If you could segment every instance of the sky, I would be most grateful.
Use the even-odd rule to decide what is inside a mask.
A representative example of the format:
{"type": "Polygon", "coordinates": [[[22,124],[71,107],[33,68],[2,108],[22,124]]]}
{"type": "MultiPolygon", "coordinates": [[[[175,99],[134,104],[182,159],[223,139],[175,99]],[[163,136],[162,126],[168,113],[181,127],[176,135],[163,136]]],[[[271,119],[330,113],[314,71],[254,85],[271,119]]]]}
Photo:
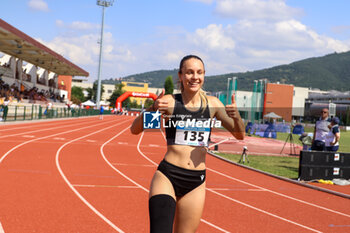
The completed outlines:
{"type": "MultiPolygon", "coordinates": [[[[350,0],[344,0],[150,0],[115,0],[112,6],[105,8],[105,14],[101,79],[117,78],[155,70],[178,68],[181,58],[189,54],[199,55],[204,61],[207,75],[216,75],[237,72],[252,71],[289,63],[306,58],[322,56],[333,52],[345,52],[350,50],[350,0]]],[[[98,6],[96,0],[1,0],[1,19],[52,49],[91,74],[88,79],[91,82],[97,79],[99,55],[100,49],[99,43],[101,35],[102,7],[98,6]]]]}

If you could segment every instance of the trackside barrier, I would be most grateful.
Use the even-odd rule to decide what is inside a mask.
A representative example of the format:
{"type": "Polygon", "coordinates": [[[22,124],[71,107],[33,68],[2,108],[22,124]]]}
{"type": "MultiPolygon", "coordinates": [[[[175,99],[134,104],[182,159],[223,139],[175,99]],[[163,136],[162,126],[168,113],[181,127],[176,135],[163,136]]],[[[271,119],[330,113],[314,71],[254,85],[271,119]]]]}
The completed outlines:
{"type": "Polygon", "coordinates": [[[316,179],[320,179],[331,180],[335,178],[350,179],[350,153],[327,152],[319,151],[301,151],[300,155],[299,166],[299,179],[307,181],[316,179]]]}
{"type": "MultiPolygon", "coordinates": [[[[97,109],[87,109],[73,108],[69,109],[65,106],[59,107],[55,107],[55,106],[50,109],[37,104],[32,104],[28,105],[9,105],[5,111],[4,106],[0,112],[0,121],[13,121],[36,120],[45,119],[60,118],[75,117],[90,116],[99,115],[100,111],[97,109]]],[[[102,113],[105,115],[111,114],[111,110],[106,110],[102,113]]],[[[1,110],[1,105],[0,108],[1,110]]]]}

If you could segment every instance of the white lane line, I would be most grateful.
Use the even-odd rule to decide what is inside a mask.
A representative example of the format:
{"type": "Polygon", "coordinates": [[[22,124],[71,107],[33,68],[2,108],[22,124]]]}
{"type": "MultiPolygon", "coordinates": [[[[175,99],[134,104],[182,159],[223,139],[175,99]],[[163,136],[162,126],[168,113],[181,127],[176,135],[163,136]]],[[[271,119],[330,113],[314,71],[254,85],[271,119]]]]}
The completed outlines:
{"type": "Polygon", "coordinates": [[[311,231],[320,233],[322,232],[317,230],[306,226],[295,222],[285,218],[279,216],[263,210],[253,206],[237,200],[222,194],[211,189],[206,188],[208,189],[207,190],[216,194],[220,196],[230,200],[237,203],[253,209],[255,210],[271,216],[287,222],[294,224],[298,226],[306,229],[311,231]]]}
{"type": "MultiPolygon", "coordinates": [[[[337,211],[321,206],[305,201],[289,196],[278,192],[267,189],[257,185],[252,184],[236,178],[230,176],[222,173],[213,169],[207,167],[207,170],[209,170],[213,172],[228,178],[236,181],[253,187],[259,189],[275,194],[298,202],[308,205],[321,209],[334,213],[347,217],[350,217],[350,215],[337,211]]],[[[165,140],[165,136],[163,132],[161,131],[162,135],[165,140]]]]}
{"type": "Polygon", "coordinates": [[[91,140],[89,139],[85,141],[89,142],[93,143],[97,141],[95,140],[91,140]]]}
{"type": "Polygon", "coordinates": [[[123,145],[127,145],[129,143],[125,142],[118,142],[118,144],[123,145]]]}
{"type": "Polygon", "coordinates": [[[32,135],[22,135],[22,137],[27,138],[34,138],[36,136],[32,135]]]}
{"type": "MultiPolygon", "coordinates": [[[[269,215],[294,224],[300,226],[305,227],[303,228],[308,228],[310,227],[308,227],[298,223],[292,221],[287,219],[285,219],[277,215],[275,215],[266,211],[262,210],[261,209],[261,212],[265,213],[269,215]]],[[[232,201],[234,201],[235,200],[227,196],[217,192],[208,188],[205,188],[208,190],[218,195],[226,198],[232,201]]],[[[237,203],[239,203],[248,207],[250,207],[250,205],[239,201],[237,199],[237,203]]],[[[263,191],[264,191],[267,190],[260,187],[256,187],[259,189],[263,191]]],[[[251,206],[254,210],[255,209],[260,211],[258,208],[251,206]]],[[[161,131],[162,134],[164,139],[165,139],[165,136],[163,132],[161,131]]],[[[314,229],[310,228],[310,229],[311,229],[316,232],[320,232],[314,229]]],[[[210,170],[212,170],[211,168],[210,170]]],[[[207,168],[208,170],[208,167],[207,168]]]]}
{"type": "Polygon", "coordinates": [[[228,178],[236,181],[242,183],[249,185],[253,187],[258,188],[271,193],[287,198],[304,204],[312,206],[318,208],[334,213],[347,217],[350,217],[350,215],[337,211],[324,207],[311,203],[295,198],[292,197],[287,195],[270,190],[257,185],[252,184],[236,178],[230,176],[217,171],[213,169],[207,168],[209,170],[213,172],[228,178]]]}
{"type": "MultiPolygon", "coordinates": [[[[123,231],[101,213],[83,197],[73,186],[65,175],[60,166],[59,161],[59,156],[62,149],[69,144],[87,137],[103,131],[116,126],[124,123],[131,120],[127,120],[117,124],[113,125],[88,134],[69,141],[62,145],[58,150],[56,154],[56,166],[60,174],[65,182],[84,204],[88,206],[94,213],[102,219],[110,226],[115,230],[121,233],[125,232],[123,231]]],[[[127,127],[126,129],[119,133],[120,134],[130,127],[127,127]]]]}
{"type": "Polygon", "coordinates": [[[238,189],[222,188],[206,188],[209,189],[219,191],[257,191],[262,192],[266,190],[256,189],[238,189]]]}
{"type": "Polygon", "coordinates": [[[140,188],[136,186],[121,186],[105,185],[85,185],[73,184],[72,186],[76,187],[80,187],[95,188],[100,188],[98,187],[105,188],[105,187],[112,188],[140,188]]]}
{"type": "Polygon", "coordinates": [[[150,144],[147,146],[152,147],[160,147],[160,145],[150,144]]]}
{"type": "Polygon", "coordinates": [[[29,133],[32,133],[45,131],[59,128],[71,127],[72,125],[75,126],[83,124],[90,122],[91,121],[83,121],[83,122],[72,124],[66,125],[68,124],[61,125],[56,127],[48,128],[41,129],[37,130],[24,132],[10,135],[6,135],[0,136],[0,138],[6,138],[14,136],[23,135],[25,135],[29,133]]]}
{"type": "MultiPolygon", "coordinates": [[[[65,134],[83,129],[90,128],[99,125],[108,124],[106,123],[107,122],[103,123],[92,125],[87,126],[75,129],[62,132],[46,136],[37,138],[30,140],[24,142],[13,147],[3,155],[0,159],[0,163],[12,152],[18,148],[26,144],[43,139],[49,138],[55,136],[65,134]]],[[[51,128],[52,129],[67,127],[71,127],[73,125],[68,125],[66,126],[62,126],[51,128]]],[[[76,124],[74,125],[79,125],[84,124],[89,122],[85,122],[80,124],[76,124]]],[[[110,122],[109,123],[110,125],[110,122]]]]}
{"type": "MultiPolygon", "coordinates": [[[[142,156],[147,160],[153,164],[157,166],[158,164],[156,163],[145,155],[140,149],[140,145],[143,137],[144,135],[144,131],[143,131],[139,140],[137,147],[137,149],[141,155],[142,156]]],[[[227,231],[214,224],[211,223],[201,218],[201,220],[199,220],[211,226],[216,229],[226,233],[227,231]]]]}
{"type": "Polygon", "coordinates": [[[5,233],[5,232],[2,226],[1,221],[0,223],[0,233],[5,233]]]}
{"type": "Polygon", "coordinates": [[[155,167],[155,165],[151,165],[147,164],[149,165],[143,164],[133,164],[119,163],[112,163],[112,165],[123,166],[135,166],[150,167],[155,167]]]}
{"type": "MultiPolygon", "coordinates": [[[[105,146],[106,145],[117,137],[126,130],[126,129],[114,136],[103,144],[100,149],[101,154],[103,158],[110,167],[126,179],[130,181],[130,182],[134,184],[138,187],[149,193],[149,190],[146,188],[142,186],[123,173],[118,169],[111,163],[109,161],[106,157],[103,151],[103,150],[105,146]]],[[[204,220],[201,219],[201,221],[223,232],[228,233],[230,233],[229,232],[204,220]]],[[[139,146],[143,136],[143,132],[139,140],[139,142],[137,148],[140,153],[143,153],[139,150],[139,146]]],[[[147,159],[152,163],[155,165],[158,165],[146,157],[145,158],[147,159]]]]}
{"type": "Polygon", "coordinates": [[[59,137],[55,137],[52,139],[57,140],[61,140],[61,141],[65,140],[65,138],[59,137]]]}

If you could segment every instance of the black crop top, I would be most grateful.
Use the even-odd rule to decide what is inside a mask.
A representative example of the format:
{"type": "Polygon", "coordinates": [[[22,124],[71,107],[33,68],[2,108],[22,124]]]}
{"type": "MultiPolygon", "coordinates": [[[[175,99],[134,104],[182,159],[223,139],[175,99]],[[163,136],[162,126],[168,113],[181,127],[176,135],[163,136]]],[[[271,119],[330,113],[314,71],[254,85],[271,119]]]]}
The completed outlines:
{"type": "Polygon", "coordinates": [[[208,146],[208,142],[210,137],[211,129],[211,122],[209,106],[207,106],[203,112],[202,104],[198,111],[191,111],[187,109],[184,105],[181,94],[174,94],[175,101],[174,110],[168,121],[165,124],[166,137],[167,141],[167,145],[179,145],[202,146],[208,146]]]}

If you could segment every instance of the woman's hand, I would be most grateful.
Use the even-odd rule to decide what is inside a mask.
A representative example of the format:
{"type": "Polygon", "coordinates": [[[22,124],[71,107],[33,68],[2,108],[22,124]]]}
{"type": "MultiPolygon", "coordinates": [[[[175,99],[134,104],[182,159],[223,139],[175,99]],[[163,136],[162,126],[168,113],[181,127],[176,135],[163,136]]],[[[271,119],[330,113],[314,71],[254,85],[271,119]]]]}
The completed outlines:
{"type": "Polygon", "coordinates": [[[164,93],[164,89],[163,89],[159,96],[157,98],[154,102],[152,106],[152,111],[156,111],[158,110],[163,114],[167,113],[168,109],[168,104],[169,104],[167,100],[162,99],[162,96],[163,98],[165,91],[164,93]]]}
{"type": "Polygon", "coordinates": [[[230,105],[226,105],[225,108],[227,115],[233,119],[240,119],[240,115],[238,111],[237,106],[235,99],[235,94],[232,94],[231,99],[231,103],[230,105]]]}

